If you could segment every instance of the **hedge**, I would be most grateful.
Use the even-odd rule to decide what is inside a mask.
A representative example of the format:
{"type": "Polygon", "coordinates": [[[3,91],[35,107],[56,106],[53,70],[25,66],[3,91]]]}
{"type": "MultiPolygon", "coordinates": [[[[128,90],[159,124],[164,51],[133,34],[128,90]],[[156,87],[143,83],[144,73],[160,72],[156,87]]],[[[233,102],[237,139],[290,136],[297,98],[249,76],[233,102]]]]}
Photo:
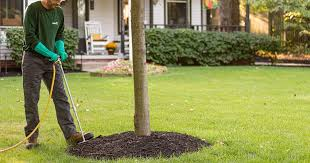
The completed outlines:
{"type": "Polygon", "coordinates": [[[229,33],[223,32],[201,32],[188,29],[147,29],[146,34],[147,60],[154,63],[163,65],[174,64],[172,65],[179,64],[185,65],[189,64],[202,65],[217,65],[240,64],[252,64],[255,59],[255,53],[260,50],[268,51],[274,53],[275,53],[281,50],[280,40],[271,37],[267,35],[259,35],[242,32],[229,33]]]}
{"type": "MultiPolygon", "coordinates": [[[[252,64],[255,60],[255,55],[257,51],[261,50],[273,53],[279,52],[281,49],[281,45],[280,40],[266,35],[260,35],[241,32],[230,33],[222,32],[201,32],[188,29],[147,29],[146,35],[147,60],[156,64],[167,65],[171,64],[174,65],[218,65],[241,64],[252,64]]],[[[23,41],[24,39],[24,33],[22,28],[11,28],[6,31],[9,48],[12,49],[11,57],[14,59],[17,64],[21,63],[23,41]]],[[[75,29],[65,29],[65,47],[68,53],[71,57],[75,55],[78,42],[78,31],[75,29]]],[[[72,59],[69,59],[65,64],[65,68],[73,68],[74,64],[72,59]]]]}

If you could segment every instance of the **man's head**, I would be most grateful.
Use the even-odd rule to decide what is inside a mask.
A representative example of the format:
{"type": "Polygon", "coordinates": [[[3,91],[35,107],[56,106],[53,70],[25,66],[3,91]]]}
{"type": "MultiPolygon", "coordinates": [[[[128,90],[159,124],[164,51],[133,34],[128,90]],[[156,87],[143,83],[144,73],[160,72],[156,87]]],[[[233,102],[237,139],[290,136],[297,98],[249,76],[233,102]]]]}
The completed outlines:
{"type": "Polygon", "coordinates": [[[48,9],[53,9],[60,6],[60,5],[63,0],[42,0],[42,1],[44,5],[44,7],[46,7],[48,9]]]}

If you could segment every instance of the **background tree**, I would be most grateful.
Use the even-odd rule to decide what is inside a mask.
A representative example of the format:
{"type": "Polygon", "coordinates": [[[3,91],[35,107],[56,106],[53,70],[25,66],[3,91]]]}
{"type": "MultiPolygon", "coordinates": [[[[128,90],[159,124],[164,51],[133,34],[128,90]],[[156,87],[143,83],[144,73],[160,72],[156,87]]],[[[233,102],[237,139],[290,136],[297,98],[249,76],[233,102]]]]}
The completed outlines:
{"type": "MultiPolygon", "coordinates": [[[[292,46],[299,47],[303,47],[302,51],[310,53],[309,47],[310,29],[310,0],[255,0],[252,6],[253,12],[268,12],[270,16],[269,20],[271,29],[270,30],[270,34],[280,37],[284,41],[286,41],[286,45],[290,50],[292,46]]],[[[296,49],[299,50],[299,48],[296,49]]],[[[295,49],[297,48],[292,48],[295,49]]]]}
{"type": "Polygon", "coordinates": [[[239,0],[221,0],[220,3],[220,25],[223,26],[227,26],[240,25],[240,4],[239,0]]]}

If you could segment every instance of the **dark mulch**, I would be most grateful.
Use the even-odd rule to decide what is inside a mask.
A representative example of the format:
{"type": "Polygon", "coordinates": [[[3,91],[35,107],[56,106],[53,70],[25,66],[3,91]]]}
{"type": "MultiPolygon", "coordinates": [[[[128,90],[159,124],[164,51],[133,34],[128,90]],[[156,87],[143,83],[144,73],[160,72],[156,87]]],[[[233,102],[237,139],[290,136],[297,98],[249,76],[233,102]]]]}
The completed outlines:
{"type": "Polygon", "coordinates": [[[101,159],[115,159],[127,157],[127,158],[138,157],[148,158],[149,157],[163,157],[168,158],[172,156],[178,156],[186,152],[193,152],[197,151],[202,148],[211,145],[208,143],[198,138],[183,134],[170,132],[152,132],[151,136],[136,136],[134,132],[125,132],[123,133],[117,134],[109,136],[100,136],[87,142],[68,148],[68,153],[72,155],[88,158],[101,159]]]}

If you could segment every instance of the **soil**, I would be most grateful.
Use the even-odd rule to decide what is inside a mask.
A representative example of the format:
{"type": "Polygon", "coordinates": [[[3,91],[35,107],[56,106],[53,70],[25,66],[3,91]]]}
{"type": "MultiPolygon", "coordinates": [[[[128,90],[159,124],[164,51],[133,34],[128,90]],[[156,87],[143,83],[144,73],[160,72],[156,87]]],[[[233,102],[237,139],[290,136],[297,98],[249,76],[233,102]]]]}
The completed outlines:
{"type": "Polygon", "coordinates": [[[190,152],[194,152],[204,147],[210,146],[211,145],[207,142],[198,138],[183,134],[171,132],[154,132],[149,136],[136,136],[134,132],[130,131],[131,132],[126,132],[109,136],[100,136],[84,143],[79,144],[68,148],[67,152],[71,155],[87,158],[100,159],[112,159],[140,157],[144,158],[155,157],[161,157],[168,158],[174,156],[178,156],[184,153],[190,152]]]}

